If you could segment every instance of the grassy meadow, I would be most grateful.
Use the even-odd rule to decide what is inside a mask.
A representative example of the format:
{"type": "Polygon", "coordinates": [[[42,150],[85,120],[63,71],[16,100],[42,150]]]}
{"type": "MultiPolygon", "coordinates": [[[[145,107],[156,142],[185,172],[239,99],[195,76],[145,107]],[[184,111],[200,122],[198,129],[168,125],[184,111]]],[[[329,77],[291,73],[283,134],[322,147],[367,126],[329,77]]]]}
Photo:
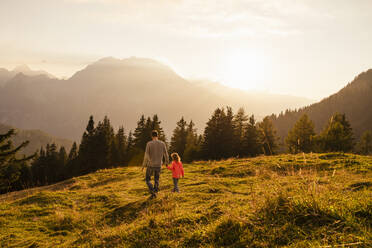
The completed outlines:
{"type": "Polygon", "coordinates": [[[48,186],[0,195],[0,247],[372,247],[372,157],[349,154],[328,153],[330,154],[313,154],[283,155],[219,161],[202,161],[184,165],[185,169],[185,178],[180,180],[180,194],[172,193],[171,171],[163,170],[160,180],[160,191],[158,198],[150,200],[144,180],[144,174],[139,167],[116,168],[103,170],[48,186]]]}

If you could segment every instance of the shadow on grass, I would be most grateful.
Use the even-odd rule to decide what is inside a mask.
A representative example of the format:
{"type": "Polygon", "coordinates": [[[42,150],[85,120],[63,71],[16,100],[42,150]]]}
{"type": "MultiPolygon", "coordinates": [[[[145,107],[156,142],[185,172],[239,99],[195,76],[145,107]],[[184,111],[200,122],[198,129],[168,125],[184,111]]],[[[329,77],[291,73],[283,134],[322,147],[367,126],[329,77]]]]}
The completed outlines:
{"type": "Polygon", "coordinates": [[[360,182],[352,184],[347,188],[353,191],[358,191],[369,188],[372,186],[372,183],[370,182],[360,182]]]}
{"type": "Polygon", "coordinates": [[[149,206],[151,200],[147,199],[148,200],[138,200],[140,201],[131,202],[125,205],[116,208],[112,211],[108,213],[104,216],[104,218],[103,222],[108,224],[111,226],[115,226],[119,225],[123,223],[130,223],[136,219],[138,217],[142,210],[149,206]]]}

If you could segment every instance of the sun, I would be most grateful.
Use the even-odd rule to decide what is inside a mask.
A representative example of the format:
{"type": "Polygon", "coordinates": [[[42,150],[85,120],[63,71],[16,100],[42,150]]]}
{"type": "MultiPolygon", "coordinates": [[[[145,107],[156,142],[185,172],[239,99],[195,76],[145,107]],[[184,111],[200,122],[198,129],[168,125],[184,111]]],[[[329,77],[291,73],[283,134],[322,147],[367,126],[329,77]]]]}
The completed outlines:
{"type": "Polygon", "coordinates": [[[263,55],[259,55],[256,51],[244,51],[238,50],[233,52],[232,52],[227,56],[224,68],[223,79],[223,83],[231,87],[245,89],[258,89],[262,88],[262,85],[265,78],[265,73],[267,68],[267,64],[263,55]]]}

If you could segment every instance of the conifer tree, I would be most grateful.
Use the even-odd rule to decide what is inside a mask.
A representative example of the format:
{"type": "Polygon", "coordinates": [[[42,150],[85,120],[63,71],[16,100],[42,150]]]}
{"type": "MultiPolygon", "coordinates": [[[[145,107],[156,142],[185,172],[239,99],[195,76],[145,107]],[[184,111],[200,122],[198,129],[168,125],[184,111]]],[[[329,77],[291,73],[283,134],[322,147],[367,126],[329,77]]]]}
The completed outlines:
{"type": "MultiPolygon", "coordinates": [[[[202,158],[201,157],[201,152],[202,138],[199,139],[195,128],[194,127],[195,125],[191,119],[187,127],[187,134],[185,150],[183,156],[183,161],[188,162],[202,158]]],[[[201,134],[200,137],[202,137],[201,134]]]]}
{"type": "Polygon", "coordinates": [[[260,135],[258,129],[256,125],[256,121],[254,117],[254,115],[251,115],[247,124],[245,127],[242,143],[243,150],[242,153],[243,156],[255,156],[261,153],[262,149],[262,144],[260,140],[260,135]]]}
{"type": "Polygon", "coordinates": [[[67,161],[67,154],[65,148],[62,146],[61,146],[58,153],[58,160],[57,162],[58,168],[56,168],[57,172],[56,181],[58,181],[66,179],[65,173],[67,161]]]}
{"type": "Polygon", "coordinates": [[[288,148],[289,152],[293,153],[304,152],[308,152],[313,151],[313,139],[315,135],[314,126],[313,122],[308,118],[307,114],[304,114],[295,124],[288,134],[286,141],[288,148]]]}
{"type": "Polygon", "coordinates": [[[157,114],[155,114],[152,119],[151,125],[151,129],[150,127],[148,137],[150,137],[152,129],[158,131],[158,136],[159,140],[166,142],[166,138],[162,127],[161,126],[161,121],[159,119],[157,114]]]}
{"type": "Polygon", "coordinates": [[[78,169],[78,151],[76,142],[74,142],[69,152],[69,153],[66,164],[66,169],[64,174],[65,178],[70,178],[74,176],[77,176],[79,172],[78,169]]]}
{"type": "Polygon", "coordinates": [[[274,154],[278,146],[278,139],[279,139],[276,134],[276,131],[274,127],[272,122],[269,117],[265,117],[258,125],[258,127],[260,138],[264,153],[267,155],[271,155],[274,154]]]}
{"type": "Polygon", "coordinates": [[[116,153],[117,159],[117,164],[122,166],[123,165],[125,164],[126,151],[127,147],[127,137],[125,136],[124,127],[122,126],[120,127],[119,127],[118,131],[115,137],[116,149],[117,155],[116,153]]]}
{"type": "Polygon", "coordinates": [[[57,149],[57,147],[55,143],[51,143],[53,144],[47,144],[46,153],[46,162],[45,166],[46,172],[45,171],[46,177],[46,184],[50,184],[55,182],[58,181],[58,176],[57,176],[60,170],[59,165],[59,159],[57,149]]]}
{"type": "Polygon", "coordinates": [[[12,143],[10,139],[14,134],[15,136],[15,131],[14,129],[10,129],[7,133],[3,134],[0,134],[0,167],[10,162],[21,162],[26,161],[32,158],[34,155],[24,158],[20,159],[16,158],[16,153],[29,144],[29,141],[25,141],[23,142],[18,146],[14,148],[13,149],[12,143]]]}
{"type": "Polygon", "coordinates": [[[245,133],[246,125],[247,125],[248,117],[245,113],[244,109],[240,107],[238,111],[235,115],[233,121],[234,129],[235,145],[234,150],[236,155],[243,156],[244,154],[244,148],[243,141],[245,133]]]}
{"type": "Polygon", "coordinates": [[[105,116],[103,121],[98,123],[96,129],[96,131],[94,137],[94,143],[98,145],[95,146],[95,159],[94,164],[92,164],[93,168],[96,169],[100,169],[107,168],[113,166],[112,161],[113,163],[112,150],[112,145],[114,138],[114,131],[112,126],[111,125],[110,121],[107,116],[105,116]]]}
{"type": "Polygon", "coordinates": [[[335,152],[338,151],[347,152],[352,150],[354,146],[354,142],[352,129],[349,122],[347,120],[345,114],[339,114],[337,113],[331,117],[326,126],[320,135],[320,140],[323,151],[331,151],[335,152]]]}
{"type": "Polygon", "coordinates": [[[69,162],[74,160],[76,159],[78,155],[77,146],[76,142],[74,142],[70,150],[67,161],[69,162]]]}
{"type": "Polygon", "coordinates": [[[173,132],[172,139],[171,137],[170,150],[172,152],[177,152],[183,159],[184,152],[186,147],[188,132],[187,127],[187,123],[184,119],[183,116],[180,120],[180,121],[177,122],[176,127],[173,132]]]}
{"type": "Polygon", "coordinates": [[[79,174],[84,174],[93,171],[94,166],[96,157],[97,155],[96,151],[98,144],[96,143],[97,141],[95,138],[96,133],[96,129],[94,125],[94,123],[93,116],[90,116],[86,129],[86,130],[83,134],[78,153],[78,170],[77,170],[79,174]]]}
{"type": "Polygon", "coordinates": [[[212,116],[207,123],[204,132],[202,149],[204,158],[207,159],[216,159],[227,158],[233,155],[234,143],[234,138],[233,115],[232,110],[228,107],[226,113],[224,108],[217,108],[214,112],[212,116]]]}
{"type": "Polygon", "coordinates": [[[236,146],[235,147],[236,141],[240,138],[236,136],[234,124],[233,119],[234,121],[234,114],[231,107],[226,107],[226,115],[223,120],[223,130],[221,134],[221,141],[225,147],[223,154],[223,158],[228,158],[232,156],[237,156],[239,151],[235,150],[236,146]]]}
{"type": "Polygon", "coordinates": [[[147,118],[147,123],[144,115],[142,115],[137,123],[137,126],[133,134],[133,144],[135,148],[139,149],[144,150],[147,142],[149,139],[148,135],[149,137],[148,130],[150,129],[150,125],[151,119],[147,118]]]}
{"type": "Polygon", "coordinates": [[[126,148],[125,157],[125,163],[128,165],[133,155],[133,152],[134,144],[132,132],[130,131],[128,135],[128,139],[126,148]]]}
{"type": "Polygon", "coordinates": [[[202,148],[203,150],[203,157],[206,159],[218,159],[222,158],[222,152],[223,148],[220,143],[221,127],[221,120],[225,114],[223,109],[217,108],[214,112],[212,116],[208,121],[204,130],[204,140],[202,148]]]}
{"type": "Polygon", "coordinates": [[[367,155],[372,153],[372,132],[369,130],[363,133],[360,140],[358,144],[358,152],[362,154],[367,155]]]}
{"type": "Polygon", "coordinates": [[[31,174],[30,170],[26,162],[35,156],[33,155],[27,157],[23,156],[22,158],[17,157],[17,153],[28,144],[28,140],[15,147],[14,148],[10,139],[15,134],[15,130],[11,128],[6,134],[0,134],[0,193],[8,192],[14,190],[18,190],[29,186],[30,182],[31,174]]]}

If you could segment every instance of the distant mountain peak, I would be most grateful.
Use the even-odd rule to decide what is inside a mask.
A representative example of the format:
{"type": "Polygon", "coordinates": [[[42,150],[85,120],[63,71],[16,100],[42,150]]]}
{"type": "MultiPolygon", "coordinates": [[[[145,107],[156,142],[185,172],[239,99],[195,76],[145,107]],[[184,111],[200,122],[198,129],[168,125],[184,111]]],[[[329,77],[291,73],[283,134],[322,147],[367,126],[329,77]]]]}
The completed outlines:
{"type": "Polygon", "coordinates": [[[20,64],[22,65],[17,66],[13,69],[12,73],[16,75],[20,73],[21,73],[27,76],[31,76],[44,75],[50,78],[55,78],[55,76],[45,71],[41,70],[32,70],[29,66],[25,64],[20,64]]]}
{"type": "Polygon", "coordinates": [[[93,63],[90,65],[97,66],[103,66],[101,65],[108,66],[125,66],[146,67],[154,67],[161,68],[169,70],[172,70],[169,66],[163,63],[151,58],[137,57],[133,56],[128,58],[120,59],[113,57],[104,57],[93,63]]]}
{"type": "Polygon", "coordinates": [[[120,63],[120,59],[119,59],[112,57],[105,57],[100,59],[96,62],[92,64],[103,63],[120,63]]]}
{"type": "Polygon", "coordinates": [[[22,65],[16,66],[13,70],[13,71],[18,73],[19,72],[30,72],[31,70],[28,65],[24,64],[20,64],[22,65]]]}

